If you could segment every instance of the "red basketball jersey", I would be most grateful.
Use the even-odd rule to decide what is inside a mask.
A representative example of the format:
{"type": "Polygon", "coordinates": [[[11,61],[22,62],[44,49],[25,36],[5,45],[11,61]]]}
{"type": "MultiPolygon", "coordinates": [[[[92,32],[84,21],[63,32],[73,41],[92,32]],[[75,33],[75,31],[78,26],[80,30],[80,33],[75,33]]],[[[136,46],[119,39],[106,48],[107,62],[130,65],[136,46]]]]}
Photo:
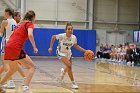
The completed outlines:
{"type": "Polygon", "coordinates": [[[28,33],[27,29],[30,28],[34,29],[34,26],[32,22],[22,22],[21,25],[14,30],[6,44],[5,49],[5,54],[4,58],[8,60],[9,59],[18,59],[19,55],[21,51],[22,50],[23,50],[24,43],[25,43],[28,38],[28,33]]]}

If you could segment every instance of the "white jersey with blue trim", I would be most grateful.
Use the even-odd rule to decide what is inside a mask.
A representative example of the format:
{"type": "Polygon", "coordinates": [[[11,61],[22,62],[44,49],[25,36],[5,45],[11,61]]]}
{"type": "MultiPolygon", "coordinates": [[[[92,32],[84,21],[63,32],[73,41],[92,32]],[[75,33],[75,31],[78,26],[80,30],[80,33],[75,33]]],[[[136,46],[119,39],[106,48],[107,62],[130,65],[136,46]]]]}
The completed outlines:
{"type": "Polygon", "coordinates": [[[8,18],[10,19],[7,19],[8,23],[6,27],[5,28],[5,35],[6,41],[9,39],[11,34],[14,30],[17,25],[16,21],[12,18],[8,18]]]}
{"type": "Polygon", "coordinates": [[[66,33],[64,33],[56,35],[56,39],[59,40],[59,43],[57,48],[60,52],[67,53],[71,52],[71,47],[75,44],[77,44],[77,39],[75,35],[70,36],[72,37],[68,37],[67,38],[66,33]]]}
{"type": "Polygon", "coordinates": [[[1,46],[1,55],[5,54],[4,53],[4,48],[6,44],[7,41],[9,40],[10,36],[14,30],[17,25],[16,21],[12,18],[8,18],[10,19],[7,19],[8,24],[7,25],[5,28],[5,30],[2,37],[1,46]]]}

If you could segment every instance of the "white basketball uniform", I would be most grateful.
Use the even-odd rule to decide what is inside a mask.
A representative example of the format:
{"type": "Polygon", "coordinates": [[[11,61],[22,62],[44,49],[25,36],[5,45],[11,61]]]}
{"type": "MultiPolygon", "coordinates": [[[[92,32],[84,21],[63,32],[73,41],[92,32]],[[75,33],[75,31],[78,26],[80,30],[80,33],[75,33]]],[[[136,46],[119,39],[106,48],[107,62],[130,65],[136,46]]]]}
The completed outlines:
{"type": "Polygon", "coordinates": [[[12,18],[8,18],[10,19],[7,19],[8,24],[7,25],[5,28],[5,30],[2,37],[1,46],[1,55],[5,54],[4,53],[4,48],[6,44],[6,43],[9,39],[12,32],[13,30],[14,32],[14,30],[17,25],[16,21],[12,18]]]}
{"type": "Polygon", "coordinates": [[[56,39],[60,41],[59,42],[57,48],[57,55],[59,58],[60,59],[63,57],[65,57],[69,59],[70,59],[72,54],[71,49],[71,47],[75,44],[77,44],[77,39],[75,35],[70,36],[72,37],[68,37],[67,38],[66,33],[64,33],[56,35],[56,39]]]}

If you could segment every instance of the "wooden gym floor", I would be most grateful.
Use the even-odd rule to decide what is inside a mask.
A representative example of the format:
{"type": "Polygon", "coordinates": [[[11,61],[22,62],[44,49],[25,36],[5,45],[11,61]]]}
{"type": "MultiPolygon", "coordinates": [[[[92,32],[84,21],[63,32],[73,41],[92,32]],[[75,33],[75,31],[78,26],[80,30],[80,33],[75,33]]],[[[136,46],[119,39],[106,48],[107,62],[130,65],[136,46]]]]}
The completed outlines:
{"type": "MultiPolygon", "coordinates": [[[[96,93],[100,92],[101,93],[105,92],[108,93],[119,92],[124,93],[128,92],[130,93],[137,92],[139,93],[140,91],[140,67],[129,67],[125,65],[112,63],[107,62],[99,60],[87,61],[86,61],[82,58],[73,58],[73,71],[75,79],[79,86],[79,89],[71,89],[71,83],[68,77],[68,75],[65,75],[64,82],[62,83],[59,82],[60,72],[60,68],[64,67],[63,66],[63,64],[56,58],[32,58],[35,63],[37,67],[36,72],[33,78],[30,86],[33,93],[93,93],[97,92],[96,93]]],[[[6,89],[7,93],[20,93],[21,89],[22,82],[22,78],[18,74],[17,72],[13,77],[14,80],[16,84],[16,89],[6,89]]],[[[24,69],[25,72],[28,70],[24,69]]]]}

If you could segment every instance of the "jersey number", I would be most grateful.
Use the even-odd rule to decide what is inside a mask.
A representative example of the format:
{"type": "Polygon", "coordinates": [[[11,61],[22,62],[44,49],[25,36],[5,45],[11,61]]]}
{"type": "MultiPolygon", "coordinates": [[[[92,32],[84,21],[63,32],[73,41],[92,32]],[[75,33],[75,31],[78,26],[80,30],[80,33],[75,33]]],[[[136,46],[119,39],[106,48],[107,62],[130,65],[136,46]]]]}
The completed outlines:
{"type": "Polygon", "coordinates": [[[12,25],[12,30],[10,31],[14,31],[14,30],[16,27],[16,25],[12,25]]]}

